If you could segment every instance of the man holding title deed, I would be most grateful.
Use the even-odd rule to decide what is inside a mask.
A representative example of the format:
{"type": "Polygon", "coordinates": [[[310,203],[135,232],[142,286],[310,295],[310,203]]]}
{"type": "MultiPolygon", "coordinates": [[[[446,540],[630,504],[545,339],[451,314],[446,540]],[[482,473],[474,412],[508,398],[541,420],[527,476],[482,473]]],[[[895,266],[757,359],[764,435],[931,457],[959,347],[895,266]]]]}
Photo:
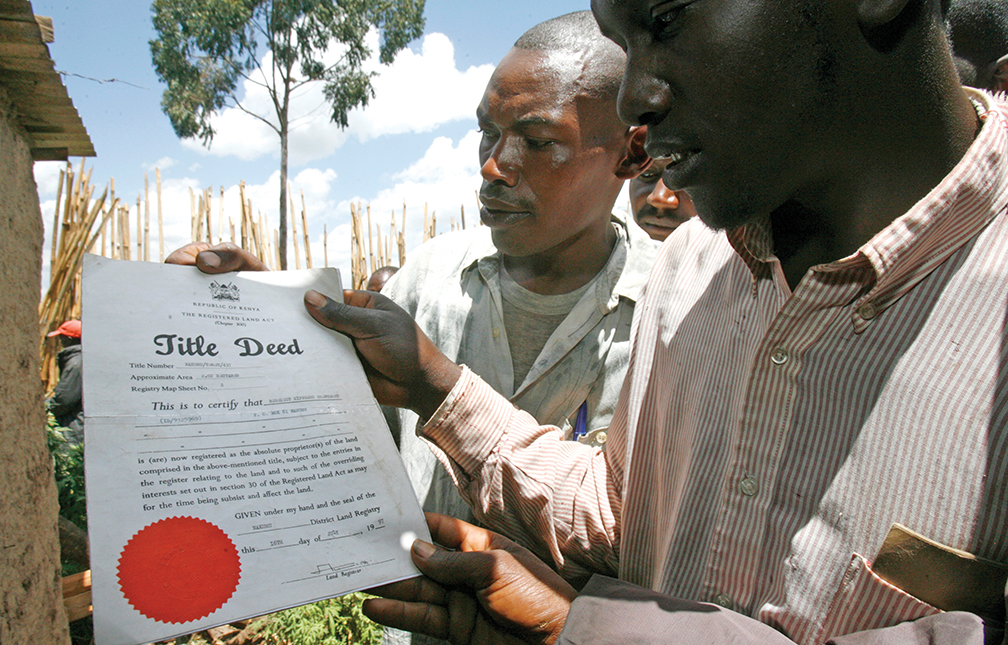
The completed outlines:
{"type": "Polygon", "coordinates": [[[593,9],[603,31],[628,53],[618,109],[626,123],[646,125],[648,154],[669,160],[662,179],[669,188],[689,191],[701,220],[688,222],[664,245],[635,315],[631,363],[604,451],[565,440],[558,428],[540,426],[466,369],[447,360],[400,309],[376,293],[345,292],[346,305],[309,291],[304,302],[317,321],[353,337],[379,401],[413,409],[427,423],[417,431],[438,445],[452,461],[459,488],[482,522],[532,545],[563,573],[575,564],[620,578],[594,577],[579,594],[527,552],[496,535],[439,515],[428,518],[435,538],[457,552],[414,543],[414,561],[428,576],[386,587],[365,609],[380,622],[466,642],[858,643],[984,643],[1002,642],[1008,545],[1008,130],[1007,105],[982,92],[960,88],[949,52],[939,0],[594,0],[593,9]]]}

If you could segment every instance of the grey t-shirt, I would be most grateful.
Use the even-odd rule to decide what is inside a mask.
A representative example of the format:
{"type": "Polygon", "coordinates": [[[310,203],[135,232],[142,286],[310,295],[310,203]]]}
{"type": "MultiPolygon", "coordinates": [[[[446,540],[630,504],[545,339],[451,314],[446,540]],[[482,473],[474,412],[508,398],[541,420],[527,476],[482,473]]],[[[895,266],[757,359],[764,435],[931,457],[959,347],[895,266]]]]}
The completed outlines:
{"type": "Polygon", "coordinates": [[[499,272],[504,323],[513,365],[514,391],[517,391],[550,337],[597,278],[572,292],[556,295],[540,295],[526,289],[513,280],[502,263],[499,272]]]}

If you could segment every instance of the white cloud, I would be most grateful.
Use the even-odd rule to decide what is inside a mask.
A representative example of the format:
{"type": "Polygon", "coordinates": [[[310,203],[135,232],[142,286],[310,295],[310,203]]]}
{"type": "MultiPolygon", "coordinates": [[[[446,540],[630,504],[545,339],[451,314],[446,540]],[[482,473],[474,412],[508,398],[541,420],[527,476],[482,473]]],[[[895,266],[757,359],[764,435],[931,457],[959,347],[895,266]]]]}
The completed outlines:
{"type": "MultiPolygon", "coordinates": [[[[40,197],[47,197],[52,196],[54,199],[57,190],[60,174],[66,167],[66,162],[60,161],[45,161],[41,162],[35,162],[33,166],[33,171],[38,193],[40,197]]],[[[48,214],[52,214],[51,206],[48,214]]]]}
{"type": "MultiPolygon", "coordinates": [[[[363,142],[384,135],[430,131],[443,124],[474,117],[475,109],[493,69],[493,65],[474,66],[462,71],[456,68],[452,43],[444,34],[434,33],[425,36],[418,53],[408,48],[401,51],[389,67],[377,62],[378,36],[373,31],[369,36],[369,45],[374,53],[366,66],[379,74],[372,80],[376,95],[365,108],[352,111],[348,116],[349,126],[345,131],[330,121],[330,113],[320,83],[309,84],[296,92],[291,102],[290,164],[296,166],[329,156],[353,135],[363,142]]],[[[214,116],[213,125],[216,131],[208,154],[251,160],[267,155],[278,155],[277,133],[263,122],[237,108],[229,108],[214,116]]],[[[272,105],[263,87],[247,80],[244,84],[243,103],[248,110],[263,115],[273,115],[272,105]]],[[[198,141],[189,139],[182,142],[186,148],[207,152],[198,141]]],[[[271,56],[268,52],[263,59],[264,68],[270,64],[271,56]]],[[[329,57],[334,58],[338,53],[330,52],[329,57]]]]}
{"type": "MultiPolygon", "coordinates": [[[[335,209],[337,213],[349,215],[351,203],[371,206],[372,224],[376,232],[380,228],[383,240],[389,232],[392,214],[395,214],[397,229],[401,229],[404,202],[406,206],[406,222],[405,241],[408,252],[422,243],[425,203],[430,215],[436,217],[436,227],[438,234],[450,230],[452,217],[457,227],[461,227],[463,207],[467,227],[478,225],[479,217],[476,195],[481,182],[478,163],[478,147],[480,136],[477,131],[471,131],[456,144],[444,136],[435,139],[422,158],[394,177],[396,184],[370,198],[359,196],[340,202],[335,209]]],[[[345,266],[349,266],[349,242],[341,259],[345,257],[345,266]]],[[[393,264],[398,264],[398,259],[393,251],[393,264]]]]}
{"type": "MultiPolygon", "coordinates": [[[[200,140],[188,138],[180,140],[184,148],[217,156],[234,156],[245,161],[254,160],[271,153],[279,154],[279,140],[277,134],[264,123],[252,116],[236,108],[228,108],[213,117],[212,126],[216,132],[210,144],[209,149],[204,147],[200,140]]],[[[250,83],[246,82],[246,97],[250,96],[250,83]]]]}
{"type": "Polygon", "coordinates": [[[377,68],[379,75],[373,83],[377,95],[364,110],[354,110],[349,119],[349,131],[363,141],[383,135],[411,132],[427,132],[445,123],[462,120],[474,120],[475,110],[494,68],[492,63],[459,71],[455,65],[453,45],[447,37],[438,32],[425,36],[419,55],[408,49],[399,53],[391,68],[377,68]]]}
{"type": "Polygon", "coordinates": [[[164,156],[151,164],[142,164],[143,170],[152,171],[156,169],[159,169],[163,171],[174,166],[177,163],[174,159],[168,156],[164,156]]]}

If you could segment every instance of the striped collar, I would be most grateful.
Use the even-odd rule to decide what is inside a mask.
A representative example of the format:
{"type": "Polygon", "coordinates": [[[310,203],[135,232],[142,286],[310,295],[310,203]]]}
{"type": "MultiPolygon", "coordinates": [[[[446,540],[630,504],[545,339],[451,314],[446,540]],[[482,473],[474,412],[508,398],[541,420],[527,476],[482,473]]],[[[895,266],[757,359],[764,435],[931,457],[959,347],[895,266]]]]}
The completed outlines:
{"type": "MultiPolygon", "coordinates": [[[[971,238],[977,234],[996,216],[1008,209],[1008,105],[998,102],[989,95],[971,88],[965,88],[977,107],[983,126],[967,152],[951,172],[934,188],[908,211],[876,234],[852,255],[834,262],[812,267],[813,272],[855,271],[861,274],[867,292],[854,303],[852,319],[855,331],[862,332],[871,321],[922,280],[971,238]]],[[[728,232],[728,240],[753,274],[754,281],[769,276],[771,263],[779,262],[772,252],[773,245],[769,217],[728,232]]]]}

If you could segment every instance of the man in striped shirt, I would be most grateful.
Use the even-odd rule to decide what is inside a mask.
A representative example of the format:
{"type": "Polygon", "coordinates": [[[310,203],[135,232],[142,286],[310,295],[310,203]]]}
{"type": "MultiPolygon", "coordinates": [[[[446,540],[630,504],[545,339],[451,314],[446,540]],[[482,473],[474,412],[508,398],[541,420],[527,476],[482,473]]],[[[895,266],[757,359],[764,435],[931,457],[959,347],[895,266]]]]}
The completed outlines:
{"type": "Polygon", "coordinates": [[[940,3],[909,0],[782,0],[594,0],[593,9],[604,32],[628,52],[619,112],[626,122],[648,125],[648,152],[670,160],[662,181],[689,192],[703,221],[687,223],[665,244],[635,315],[631,362],[604,453],[568,442],[511,406],[466,370],[443,359],[402,314],[381,298],[348,292],[348,307],[309,292],[305,303],[319,321],[351,335],[373,368],[372,384],[383,402],[409,406],[429,422],[420,430],[449,456],[459,489],[483,522],[527,543],[564,573],[573,563],[618,576],[622,583],[596,576],[579,596],[502,539],[434,517],[434,534],[465,553],[432,554],[429,545],[414,545],[417,565],[445,588],[424,579],[383,592],[408,601],[372,601],[367,611],[383,621],[467,641],[504,631],[538,642],[560,642],[963,643],[1002,642],[1008,547],[1008,106],[988,95],[960,88],[944,34],[940,3]]]}

